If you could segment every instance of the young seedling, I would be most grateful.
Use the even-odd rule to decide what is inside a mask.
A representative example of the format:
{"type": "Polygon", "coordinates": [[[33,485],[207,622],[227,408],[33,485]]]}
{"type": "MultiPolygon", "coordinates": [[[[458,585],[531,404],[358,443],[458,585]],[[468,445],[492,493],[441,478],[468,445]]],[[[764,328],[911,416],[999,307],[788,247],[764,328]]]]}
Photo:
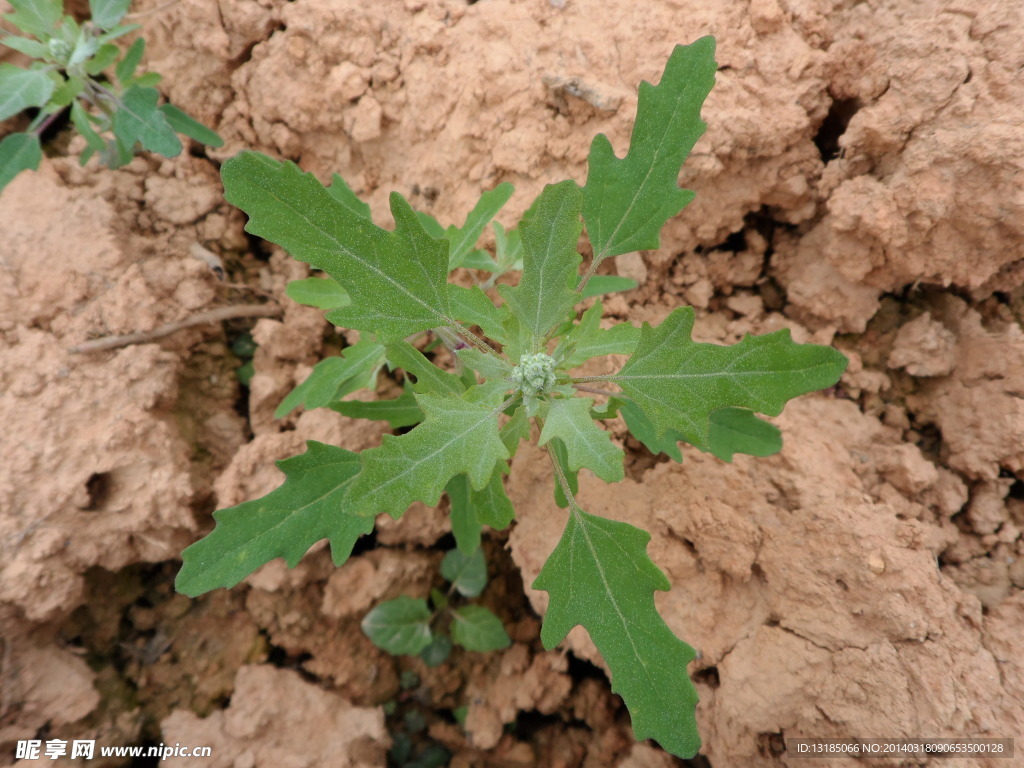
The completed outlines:
{"type": "Polygon", "coordinates": [[[69,110],[71,123],[87,142],[79,160],[83,165],[95,154],[110,168],[122,167],[131,160],[138,146],[171,158],[182,150],[178,132],[215,148],[222,145],[221,137],[169,103],[158,106],[159,94],[154,87],[162,78],[154,72],[136,72],[144,52],[145,42],[139,37],[124,53],[113,41],[140,28],[136,25],[121,25],[131,0],[89,0],[91,19],[81,24],[63,12],[61,0],[9,0],[15,11],[3,17],[25,34],[0,36],[0,43],[24,54],[34,61],[25,69],[6,63],[0,64],[0,120],[5,120],[29,108],[39,109],[26,131],[9,134],[0,141],[0,192],[20,171],[37,169],[42,159],[41,134],[69,110]]]}
{"type": "Polygon", "coordinates": [[[430,601],[403,596],[381,603],[368,613],[362,623],[362,629],[375,645],[392,654],[420,655],[429,666],[436,666],[447,660],[454,643],[468,650],[483,652],[502,649],[510,646],[510,640],[499,618],[485,607],[473,604],[454,606],[452,600],[477,597],[483,592],[487,582],[486,562],[481,548],[477,546],[469,556],[458,549],[448,551],[441,565],[441,575],[451,584],[446,593],[436,589],[431,590],[430,601]]]}
{"type": "MultiPolygon", "coordinates": [[[[520,441],[531,437],[531,422],[551,461],[557,504],[569,508],[565,531],[533,585],[551,595],[540,638],[552,649],[577,625],[585,627],[610,668],[612,688],[626,701],[637,739],[653,738],[674,755],[691,757],[701,746],[694,717],[697,694],[685,670],[695,651],[672,633],[656,610],[653,591],[670,589],[668,579],[645,553],[650,534],[632,525],[589,514],[577,502],[578,473],[585,468],[609,483],[623,479],[624,454],[599,423],[621,412],[630,431],[650,448],[680,461],[679,441],[730,461],[736,452],[767,456],[782,447],[778,430],[755,414],[779,415],[788,399],[835,384],[847,362],[834,348],[793,343],[788,330],[746,338],[731,347],[692,341],[694,310],[678,307],[659,325],[600,327],[601,302],[576,315],[603,261],[625,253],[658,247],[660,227],[694,197],[676,184],[681,165],[705,128],[699,110],[715,79],[714,40],[707,37],[673,51],[658,87],[642,82],[629,152],[620,160],[603,134],[592,142],[586,185],[565,181],[547,186],[516,227],[523,268],[517,286],[497,285],[500,304],[478,287],[468,289],[447,282],[451,267],[486,265],[482,257],[468,255],[476,235],[427,224],[399,194],[392,193],[393,232],[374,226],[364,205],[336,180],[328,189],[293,165],[247,151],[228,161],[221,169],[228,199],[249,215],[248,231],[280,246],[332,278],[329,321],[365,334],[335,365],[365,378],[301,395],[306,406],[326,405],[349,415],[416,427],[360,454],[310,440],[306,453],[278,463],[287,479],[266,497],[215,513],[217,528],[185,551],[176,587],[189,596],[234,585],[270,559],[282,557],[293,567],[312,544],[327,537],[336,565],[346,562],[358,537],[370,532],[379,512],[398,518],[416,500],[433,506],[447,492],[458,550],[468,557],[477,549],[482,526],[504,529],[515,516],[502,481],[520,441]],[[404,370],[408,389],[399,399],[377,403],[338,402],[339,393],[372,380],[384,364],[404,370]],[[450,346],[463,369],[459,374],[438,368],[408,340],[430,332],[450,346]],[[629,356],[617,373],[579,378],[572,371],[596,356],[629,356]],[[584,225],[594,253],[585,272],[577,246],[584,225]],[[611,394],[601,405],[585,395],[596,381],[611,394]]],[[[430,614],[426,603],[403,597],[401,609],[417,627],[400,652],[421,652],[431,640],[422,628],[430,614]]],[[[508,197],[504,185],[484,196],[508,197]]]]}

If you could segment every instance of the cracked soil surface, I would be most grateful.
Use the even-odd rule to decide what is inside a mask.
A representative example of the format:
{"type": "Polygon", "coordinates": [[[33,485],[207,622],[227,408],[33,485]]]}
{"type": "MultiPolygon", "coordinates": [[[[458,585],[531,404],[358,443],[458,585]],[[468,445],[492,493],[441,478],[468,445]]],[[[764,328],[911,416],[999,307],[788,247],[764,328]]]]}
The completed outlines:
{"type": "MultiPolygon", "coordinates": [[[[649,553],[673,583],[656,601],[671,628],[694,647],[703,749],[695,767],[938,765],[938,760],[796,761],[783,750],[785,737],[987,736],[1024,738],[1024,11],[1007,0],[660,0],[643,4],[592,0],[178,0],[139,0],[148,61],[168,99],[221,132],[226,147],[167,160],[143,155],[118,172],[78,163],[59,133],[38,172],[22,174],[0,197],[0,755],[10,765],[17,739],[96,739],[99,745],[176,743],[213,746],[208,766],[383,766],[392,740],[410,738],[415,750],[445,748],[452,766],[681,766],[652,743],[636,744],[589,637],[578,627],[558,651],[544,652],[537,637],[547,595],[529,588],[564,525],[541,454],[521,448],[507,485],[518,514],[510,532],[485,537],[492,579],[482,601],[502,616],[514,644],[495,654],[456,653],[438,669],[377,651],[358,628],[363,614],[380,600],[428,592],[450,537],[446,515],[417,505],[398,524],[385,518],[374,538],[339,570],[320,544],[291,572],[275,560],[236,588],[191,600],[172,592],[180,551],[212,528],[211,511],[263,495],[281,482],[273,461],[296,454],[310,438],[357,450],[378,444],[385,427],[318,410],[275,421],[272,411],[317,360],[351,340],[283,293],[307,268],[243,233],[244,216],[223,201],[218,164],[245,147],[295,161],[324,180],[337,171],[369,202],[383,227],[391,189],[446,223],[461,222],[482,191],[509,180],[517,192],[497,220],[510,227],[547,182],[584,178],[591,136],[604,131],[621,155],[629,138],[640,80],[656,80],[674,44],[715,34],[720,72],[703,114],[708,126],[680,177],[697,199],[664,228],[660,249],[621,257],[610,268],[640,285],[605,302],[611,318],[656,322],[679,304],[696,307],[698,339],[723,343],[788,326],[797,340],[836,345],[852,362],[837,388],[793,401],[776,421],[786,438],[781,454],[726,463],[688,449],[682,465],[657,460],[612,421],[613,438],[627,450],[627,480],[612,486],[581,476],[584,508],[652,531],[649,553]],[[68,351],[89,338],[151,330],[216,307],[271,303],[275,316],[191,327],[155,342],[86,355],[68,351]],[[246,332],[257,343],[248,388],[237,379],[246,332]],[[224,263],[223,281],[197,253],[212,253],[224,263]]],[[[1013,761],[961,757],[944,766],[1009,766],[1013,761]]],[[[398,384],[385,375],[377,391],[397,393],[398,384]]],[[[143,765],[116,758],[88,765],[143,765]]]]}

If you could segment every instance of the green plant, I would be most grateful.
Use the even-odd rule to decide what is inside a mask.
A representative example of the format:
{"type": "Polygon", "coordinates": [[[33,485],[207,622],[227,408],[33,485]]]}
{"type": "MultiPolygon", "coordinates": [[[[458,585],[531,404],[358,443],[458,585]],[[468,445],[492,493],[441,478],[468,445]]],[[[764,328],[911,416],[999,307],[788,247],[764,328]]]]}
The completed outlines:
{"type": "Polygon", "coordinates": [[[379,604],[365,616],[362,629],[375,645],[390,653],[420,655],[429,666],[436,666],[447,660],[454,643],[472,651],[491,651],[508,647],[510,640],[499,618],[481,605],[452,606],[451,601],[459,596],[470,598],[480,596],[487,582],[487,568],[482,549],[478,546],[468,555],[459,549],[449,550],[441,564],[441,575],[451,584],[446,594],[436,589],[431,590],[430,601],[403,596],[379,604]],[[441,622],[448,619],[447,627],[441,622]]]}
{"type": "MultiPolygon", "coordinates": [[[[658,86],[642,83],[629,152],[620,160],[603,134],[592,142],[586,185],[565,181],[546,187],[515,229],[523,270],[517,286],[498,285],[499,305],[478,286],[468,289],[448,282],[449,269],[469,264],[469,245],[476,235],[426,224],[400,195],[392,192],[393,232],[374,226],[365,207],[336,177],[329,190],[293,165],[245,151],[221,169],[228,200],[249,214],[248,231],[273,242],[330,276],[330,322],[369,334],[332,363],[338,374],[286,404],[333,407],[345,414],[416,427],[360,454],[310,441],[306,453],[279,463],[286,482],[264,498],[216,513],[216,530],[184,552],[176,587],[190,596],[235,584],[271,558],[282,557],[293,567],[312,544],[328,537],[336,565],[341,565],[381,511],[398,518],[416,500],[432,505],[447,491],[457,545],[468,556],[478,547],[481,527],[505,528],[515,513],[502,485],[510,459],[535,422],[551,460],[557,505],[570,509],[565,531],[533,586],[551,595],[540,639],[551,649],[575,626],[584,625],[611,670],[611,682],[631,713],[636,738],[656,738],[670,753],[691,757],[700,746],[694,713],[697,695],[685,669],[695,652],[671,632],[655,608],[654,590],[669,590],[669,581],[647,555],[648,532],[585,512],[576,501],[579,471],[586,468],[608,483],[622,479],[624,454],[597,423],[621,413],[630,431],[651,449],[681,461],[680,440],[729,461],[736,452],[767,455],[781,448],[780,432],[755,414],[778,415],[790,398],[835,384],[847,362],[834,348],[794,343],[787,330],[746,338],[731,347],[692,341],[693,309],[677,308],[659,325],[600,327],[600,300],[577,317],[577,308],[606,258],[659,245],[659,228],[694,197],[676,184],[681,165],[704,129],[699,110],[715,79],[714,40],[707,37],[674,50],[658,86]],[[404,370],[408,389],[400,398],[380,403],[338,402],[339,394],[372,381],[384,364],[404,370]],[[409,341],[430,332],[452,349],[461,372],[442,371],[409,341]],[[592,358],[612,354],[629,356],[618,373],[575,378],[571,371],[592,358]],[[585,223],[594,256],[582,276],[578,241],[585,223]],[[595,382],[619,387],[599,405],[588,394],[595,382]]],[[[515,266],[514,260],[500,241],[495,265],[515,266]]],[[[399,650],[413,652],[428,640],[423,635],[399,650]]],[[[508,197],[503,185],[484,197],[508,197]]],[[[426,606],[416,603],[422,625],[426,606]]]]}
{"type": "Polygon", "coordinates": [[[154,72],[135,73],[144,53],[145,42],[140,37],[124,52],[113,41],[140,28],[136,25],[121,25],[132,0],[89,0],[91,19],[81,24],[63,12],[61,0],[9,0],[15,11],[3,17],[26,36],[8,35],[0,38],[0,43],[33,59],[27,70],[7,63],[0,64],[0,121],[31,108],[39,108],[26,131],[9,134],[0,143],[0,191],[21,171],[37,169],[42,157],[41,134],[69,109],[71,123],[87,142],[79,160],[83,165],[95,154],[110,168],[122,167],[132,159],[137,145],[170,158],[182,151],[177,132],[214,147],[222,145],[221,137],[169,103],[158,106],[159,94],[154,87],[162,78],[154,72]]]}

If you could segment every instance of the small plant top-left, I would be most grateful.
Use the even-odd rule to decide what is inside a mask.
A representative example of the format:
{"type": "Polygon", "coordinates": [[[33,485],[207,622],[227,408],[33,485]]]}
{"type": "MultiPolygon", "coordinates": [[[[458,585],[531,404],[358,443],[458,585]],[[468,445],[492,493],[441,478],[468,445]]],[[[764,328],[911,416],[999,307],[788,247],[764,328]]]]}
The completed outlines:
{"type": "Polygon", "coordinates": [[[113,41],[138,29],[140,25],[123,23],[132,0],[89,0],[91,19],[80,23],[64,12],[61,0],[9,0],[14,11],[3,17],[23,34],[0,35],[0,43],[33,59],[26,68],[0,62],[0,122],[29,109],[38,109],[25,131],[9,134],[0,141],[0,192],[20,171],[38,169],[42,156],[41,137],[46,129],[67,114],[74,129],[84,137],[86,145],[79,159],[83,165],[95,154],[110,168],[119,168],[130,161],[139,147],[171,158],[183,149],[178,133],[210,146],[222,146],[221,137],[171,104],[158,105],[161,96],[154,86],[162,80],[158,73],[138,71],[146,44],[141,37],[125,50],[113,41]]]}

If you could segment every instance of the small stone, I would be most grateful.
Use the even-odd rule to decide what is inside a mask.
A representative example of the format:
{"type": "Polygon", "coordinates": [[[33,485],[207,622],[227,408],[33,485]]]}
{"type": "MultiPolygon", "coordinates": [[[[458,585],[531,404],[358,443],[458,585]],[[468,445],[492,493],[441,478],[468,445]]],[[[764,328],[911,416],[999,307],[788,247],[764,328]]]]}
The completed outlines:
{"type": "Polygon", "coordinates": [[[739,314],[747,317],[756,318],[762,315],[764,310],[764,306],[763,301],[760,295],[755,295],[740,293],[726,299],[726,306],[733,311],[739,314]]]}
{"type": "Polygon", "coordinates": [[[893,368],[901,367],[914,376],[930,377],[947,375],[955,368],[957,353],[957,341],[955,335],[943,325],[932,318],[930,314],[924,313],[917,318],[903,325],[897,334],[888,362],[889,366],[893,368]]]}
{"type": "Polygon", "coordinates": [[[870,571],[876,575],[882,574],[886,568],[885,561],[881,553],[881,552],[876,551],[871,553],[868,557],[867,563],[870,571]]]}
{"type": "Polygon", "coordinates": [[[367,95],[360,99],[358,103],[347,113],[345,123],[346,131],[355,142],[364,142],[376,139],[381,135],[381,125],[383,116],[381,105],[371,96],[367,95]]]}

